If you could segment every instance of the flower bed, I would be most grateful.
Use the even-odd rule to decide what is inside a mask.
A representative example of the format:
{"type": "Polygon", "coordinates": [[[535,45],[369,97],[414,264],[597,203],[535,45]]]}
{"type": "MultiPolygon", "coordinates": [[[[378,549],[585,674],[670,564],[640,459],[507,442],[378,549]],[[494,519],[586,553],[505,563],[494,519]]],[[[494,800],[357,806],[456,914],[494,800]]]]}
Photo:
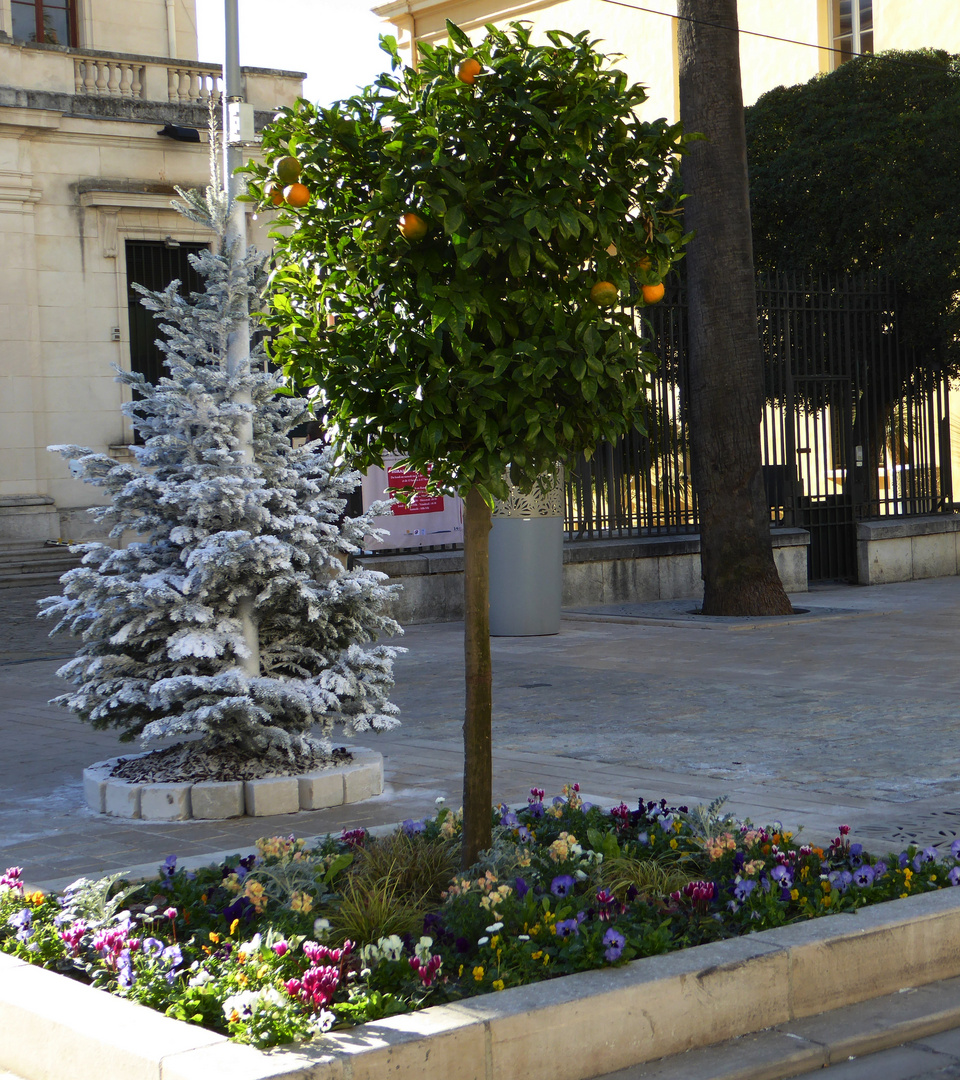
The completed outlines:
{"type": "Polygon", "coordinates": [[[443,806],[431,821],[406,822],[395,836],[374,841],[359,829],[309,850],[291,837],[262,840],[256,854],[192,873],[178,869],[171,855],[155,880],[127,885],[114,878],[75,884],[60,897],[27,892],[15,867],[0,877],[0,950],[254,1045],[268,1046],[445,1002],[712,941],[950,886],[960,881],[959,842],[945,860],[932,848],[877,860],[850,841],[845,825],[828,849],[798,844],[782,830],[737,823],[713,807],[691,811],[653,802],[609,811],[583,805],[575,786],[548,805],[537,788],[523,809],[495,808],[495,843],[482,865],[449,881],[456,862],[458,818],[443,806]]]}

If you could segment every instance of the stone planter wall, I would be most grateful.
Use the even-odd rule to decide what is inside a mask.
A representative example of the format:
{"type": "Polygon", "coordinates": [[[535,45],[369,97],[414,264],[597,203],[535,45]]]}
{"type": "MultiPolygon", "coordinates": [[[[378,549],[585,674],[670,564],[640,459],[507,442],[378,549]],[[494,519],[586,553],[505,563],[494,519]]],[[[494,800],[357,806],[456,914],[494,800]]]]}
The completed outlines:
{"type": "MultiPolygon", "coordinates": [[[[225,1076],[239,1080],[490,1080],[584,1080],[771,1027],[808,1056],[786,1073],[773,1065],[764,1077],[791,1075],[826,1065],[825,1047],[802,1043],[796,1023],[806,1017],[960,975],[960,888],[944,890],[632,962],[622,967],[592,971],[469,999],[336,1032],[303,1046],[262,1052],[0,953],[0,1068],[26,1080],[206,1080],[225,1076]]],[[[956,1014],[945,1014],[924,1033],[956,1026],[956,1014]]]]}
{"type": "Polygon", "coordinates": [[[356,802],[383,794],[383,758],[379,752],[363,748],[351,748],[352,762],[300,775],[271,777],[245,781],[181,783],[138,783],[110,777],[110,773],[121,758],[110,759],[90,766],[83,773],[84,791],[88,805],[97,812],[111,816],[158,821],[198,819],[223,819],[247,815],[257,817],[294,813],[303,810],[316,810],[356,802]]]}
{"type": "MultiPolygon", "coordinates": [[[[698,535],[664,536],[564,543],[562,607],[641,602],[702,597],[698,535]]],[[[403,624],[457,620],[463,617],[463,551],[452,551],[390,556],[364,556],[361,561],[367,568],[381,571],[404,587],[391,612],[403,624]]],[[[810,534],[803,529],[775,529],[771,531],[777,568],[787,593],[807,592],[807,548],[810,534]]]]}
{"type": "Polygon", "coordinates": [[[960,566],[960,516],[938,515],[918,518],[875,520],[858,522],[857,530],[858,584],[870,585],[956,575],[960,566]]]}

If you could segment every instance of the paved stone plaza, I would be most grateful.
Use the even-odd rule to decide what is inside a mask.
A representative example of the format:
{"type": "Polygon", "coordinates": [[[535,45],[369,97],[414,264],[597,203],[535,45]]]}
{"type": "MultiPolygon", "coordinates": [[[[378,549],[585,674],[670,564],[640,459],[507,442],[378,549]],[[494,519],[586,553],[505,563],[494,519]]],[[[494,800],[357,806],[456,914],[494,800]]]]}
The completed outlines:
{"type": "MultiPolygon", "coordinates": [[[[960,833],[960,670],[953,660],[960,622],[960,577],[864,588],[831,585],[794,598],[809,613],[785,620],[708,620],[691,615],[695,602],[638,605],[567,613],[557,637],[493,639],[495,795],[521,802],[532,784],[554,791],[571,779],[592,796],[633,802],[639,795],[697,803],[725,793],[735,813],[805,827],[810,838],[829,838],[843,819],[869,847],[899,844],[915,836],[931,843],[960,833]]],[[[165,858],[247,847],[257,836],[280,831],[310,835],[360,825],[384,824],[430,813],[439,794],[457,805],[461,787],[462,623],[411,626],[402,642],[408,651],[397,660],[396,699],[404,724],[397,733],[361,740],[385,754],[386,795],[369,803],[284,817],[156,824],[101,818],[83,806],[81,768],[123,751],[112,732],[96,732],[46,701],[63,688],[54,671],[71,650],[68,639],[48,639],[46,625],[35,618],[36,601],[45,590],[0,590],[0,860],[24,866],[32,882],[50,882],[165,858]]]]}
{"type": "MultiPolygon", "coordinates": [[[[640,795],[694,804],[725,794],[740,816],[804,827],[811,840],[830,839],[841,821],[852,824],[854,837],[874,849],[897,847],[912,839],[936,844],[960,833],[960,675],[954,657],[960,624],[960,577],[866,588],[823,586],[793,599],[808,612],[786,620],[706,620],[692,613],[696,602],[631,605],[565,613],[559,636],[494,639],[495,795],[521,803],[533,783],[552,792],[577,779],[588,797],[634,801],[640,795]]],[[[402,642],[408,650],[398,661],[395,699],[402,709],[402,731],[362,741],[385,754],[385,796],[362,804],[282,817],[209,822],[150,823],[102,818],[84,806],[81,768],[122,751],[113,733],[93,731],[47,701],[63,688],[54,671],[71,652],[69,640],[49,639],[34,610],[45,589],[0,589],[0,865],[22,865],[31,884],[64,884],[77,876],[161,861],[170,853],[188,857],[247,848],[257,836],[279,832],[312,835],[359,825],[387,824],[431,813],[440,794],[457,806],[461,787],[462,623],[411,626],[402,642]]],[[[837,1077],[905,1078],[960,1075],[960,1046],[956,1032],[830,1067],[837,1077]]],[[[743,1075],[751,1050],[741,1039],[695,1063],[698,1076],[743,1075]]],[[[673,1060],[617,1074],[627,1078],[685,1076],[693,1061],[673,1060]]]]}

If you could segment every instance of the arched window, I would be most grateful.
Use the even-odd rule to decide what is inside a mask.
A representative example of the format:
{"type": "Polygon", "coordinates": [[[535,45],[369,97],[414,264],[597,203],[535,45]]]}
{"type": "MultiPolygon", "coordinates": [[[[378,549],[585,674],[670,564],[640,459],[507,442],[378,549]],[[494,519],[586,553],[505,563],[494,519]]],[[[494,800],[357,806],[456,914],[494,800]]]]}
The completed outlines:
{"type": "Polygon", "coordinates": [[[833,66],[837,67],[844,62],[860,54],[873,52],[873,33],[872,0],[832,0],[832,45],[836,51],[833,55],[833,66]]]}
{"type": "Polygon", "coordinates": [[[69,46],[78,46],[76,0],[12,0],[12,35],[15,40],[69,46]]]}

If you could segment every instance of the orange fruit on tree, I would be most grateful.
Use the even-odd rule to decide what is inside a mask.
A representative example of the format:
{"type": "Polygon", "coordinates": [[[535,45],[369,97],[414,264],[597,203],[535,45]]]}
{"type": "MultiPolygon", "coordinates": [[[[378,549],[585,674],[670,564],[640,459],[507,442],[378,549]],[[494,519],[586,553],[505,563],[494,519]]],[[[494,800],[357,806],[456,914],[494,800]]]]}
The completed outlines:
{"type": "Polygon", "coordinates": [[[418,214],[412,211],[404,214],[400,217],[398,225],[401,235],[410,242],[416,242],[422,240],[425,236],[427,232],[427,222],[418,214]]]}
{"type": "Polygon", "coordinates": [[[301,171],[301,165],[297,158],[292,156],[285,156],[277,162],[275,171],[282,188],[291,185],[298,181],[301,171]]]}
{"type": "Polygon", "coordinates": [[[650,257],[645,255],[637,262],[637,268],[642,271],[650,270],[652,264],[650,257]]]}
{"type": "Polygon", "coordinates": [[[617,302],[619,295],[619,290],[614,284],[608,281],[601,281],[594,284],[590,292],[590,300],[599,307],[608,307],[613,305],[617,302]]]}
{"type": "Polygon", "coordinates": [[[655,304],[662,300],[665,292],[665,288],[662,282],[652,285],[643,285],[641,290],[644,302],[647,304],[655,304]]]}
{"type": "Polygon", "coordinates": [[[463,61],[459,66],[457,72],[457,78],[462,82],[469,85],[474,84],[475,78],[482,72],[482,66],[476,59],[471,57],[463,61]]]}
{"type": "Polygon", "coordinates": [[[268,182],[264,187],[264,196],[269,199],[274,206],[278,206],[282,205],[284,198],[282,188],[277,184],[273,182],[268,182]]]}
{"type": "Polygon", "coordinates": [[[307,205],[311,196],[309,190],[303,183],[296,182],[284,187],[283,196],[288,205],[292,207],[299,208],[307,205]]]}

